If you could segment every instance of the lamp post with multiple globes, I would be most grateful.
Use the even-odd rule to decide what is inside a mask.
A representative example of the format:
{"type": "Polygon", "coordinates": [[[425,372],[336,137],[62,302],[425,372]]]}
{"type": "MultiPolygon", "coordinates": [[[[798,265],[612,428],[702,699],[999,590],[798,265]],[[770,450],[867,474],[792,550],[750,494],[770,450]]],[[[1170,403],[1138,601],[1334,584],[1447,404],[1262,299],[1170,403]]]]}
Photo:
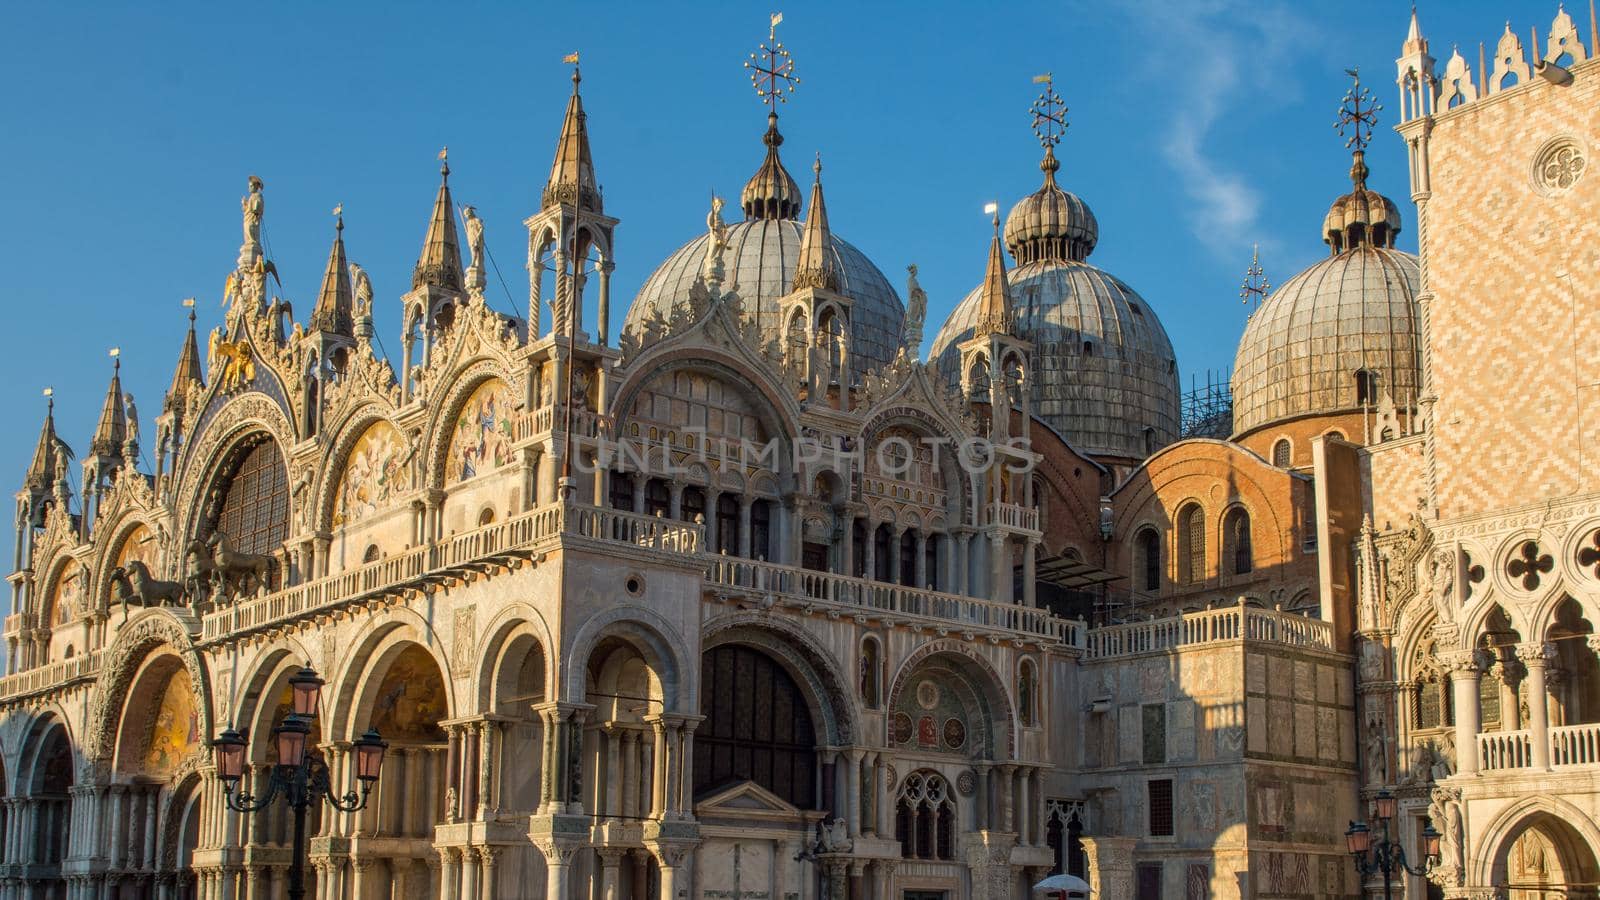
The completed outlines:
{"type": "Polygon", "coordinates": [[[1391,840],[1389,824],[1396,814],[1397,800],[1388,790],[1382,790],[1375,797],[1376,814],[1382,828],[1382,839],[1374,844],[1370,830],[1364,821],[1351,822],[1345,834],[1348,849],[1361,876],[1365,877],[1381,872],[1383,876],[1385,900],[1392,900],[1392,881],[1394,873],[1403,872],[1422,878],[1438,863],[1440,852],[1440,835],[1429,822],[1422,831],[1424,858],[1423,865],[1414,867],[1407,863],[1404,848],[1397,842],[1391,840]]]}
{"type": "Polygon", "coordinates": [[[266,791],[259,797],[245,791],[239,784],[244,774],[247,738],[230,726],[211,742],[217,773],[221,781],[227,807],[242,814],[263,809],[281,795],[294,814],[293,841],[286,893],[291,900],[304,898],[305,822],[308,809],[323,797],[337,810],[351,812],[365,808],[372,785],[378,780],[387,744],[375,730],[369,730],[353,742],[355,774],[361,790],[336,794],[327,764],[318,752],[307,752],[307,741],[317,716],[323,680],[307,665],[289,678],[292,711],[272,733],[277,748],[277,763],[272,769],[266,791]]]}

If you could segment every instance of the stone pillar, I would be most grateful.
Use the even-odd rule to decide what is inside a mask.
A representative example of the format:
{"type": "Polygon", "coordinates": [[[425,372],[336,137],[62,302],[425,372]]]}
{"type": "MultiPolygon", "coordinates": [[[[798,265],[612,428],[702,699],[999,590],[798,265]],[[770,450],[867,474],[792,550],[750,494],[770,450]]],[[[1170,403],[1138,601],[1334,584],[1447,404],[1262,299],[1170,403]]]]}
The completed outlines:
{"type": "Polygon", "coordinates": [[[461,852],[461,867],[462,873],[461,900],[481,900],[481,896],[478,876],[479,872],[479,862],[473,847],[462,847],[461,852]]]}
{"type": "Polygon", "coordinates": [[[999,825],[998,832],[1011,833],[1015,832],[1013,779],[1016,771],[1016,766],[1011,764],[1002,764],[998,766],[999,780],[999,825]]]}
{"type": "Polygon", "coordinates": [[[1016,829],[1019,845],[1033,845],[1033,837],[1031,804],[1033,769],[1025,767],[1018,770],[1017,779],[1018,783],[1016,799],[1016,829]]]}
{"type": "Polygon", "coordinates": [[[863,550],[863,574],[866,579],[876,580],[876,532],[879,523],[869,514],[865,519],[863,550]]]}
{"type": "Polygon", "coordinates": [[[569,900],[569,866],[574,850],[568,847],[550,841],[541,844],[540,848],[546,858],[547,869],[546,900],[569,900]]]}
{"type": "Polygon", "coordinates": [[[1012,577],[1011,556],[1006,536],[998,531],[994,531],[989,535],[990,545],[990,560],[991,576],[988,597],[992,602],[1005,603],[1012,602],[1012,577]]]}
{"type": "MultiPolygon", "coordinates": [[[[740,497],[739,510],[739,555],[746,558],[755,558],[752,549],[751,518],[751,509],[753,498],[748,494],[744,494],[740,497]]],[[[762,557],[766,556],[766,548],[762,548],[762,557]]]]}
{"type": "Polygon", "coordinates": [[[666,750],[667,738],[667,726],[659,715],[647,720],[653,730],[654,738],[652,785],[651,818],[664,818],[667,810],[667,788],[666,771],[668,767],[666,750]]]}
{"type": "Polygon", "coordinates": [[[485,719],[477,723],[479,735],[479,760],[478,764],[477,807],[478,818],[487,822],[495,806],[493,795],[494,771],[494,750],[497,727],[495,722],[485,719]]]}
{"type": "Polygon", "coordinates": [[[1138,839],[1125,837],[1093,837],[1085,835],[1080,838],[1084,852],[1091,895],[1098,900],[1131,900],[1134,895],[1132,850],[1138,839]]]}
{"type": "Polygon", "coordinates": [[[351,896],[353,900],[370,900],[371,886],[371,870],[374,864],[374,860],[363,857],[354,857],[351,862],[353,871],[351,896]]]}
{"type": "Polygon", "coordinates": [[[1023,569],[1023,604],[1031,608],[1037,606],[1037,585],[1035,572],[1039,539],[1028,538],[1024,546],[1023,569]]]}
{"type": "Polygon", "coordinates": [[[902,536],[906,529],[902,528],[892,528],[888,545],[889,559],[889,576],[886,581],[896,584],[901,583],[902,567],[901,551],[902,543],[902,536]]]}
{"type": "Polygon", "coordinates": [[[928,584],[926,562],[927,555],[926,551],[928,536],[925,531],[918,529],[915,533],[914,551],[915,555],[914,564],[914,585],[918,588],[926,588],[928,584]]]}
{"type": "Polygon", "coordinates": [[[1556,655],[1555,645],[1543,642],[1518,644],[1516,650],[1518,658],[1526,668],[1529,711],[1528,729],[1531,743],[1531,763],[1533,768],[1540,771],[1547,770],[1550,765],[1549,714],[1546,678],[1549,665],[1556,655]]]}
{"type": "Polygon", "coordinates": [[[601,865],[601,900],[621,900],[621,890],[620,867],[623,856],[629,852],[626,848],[608,847],[598,847],[595,851],[601,865]]]}
{"type": "Polygon", "coordinates": [[[952,593],[956,593],[973,596],[970,571],[970,547],[972,535],[969,531],[962,531],[956,535],[957,549],[955,555],[955,579],[952,584],[952,593]]]}
{"type": "Polygon", "coordinates": [[[1482,670],[1476,653],[1470,650],[1460,650],[1443,654],[1443,661],[1448,668],[1452,684],[1454,703],[1458,773],[1464,775],[1477,773],[1480,764],[1478,741],[1480,709],[1479,682],[1482,670]]]}
{"type": "Polygon", "coordinates": [[[976,780],[975,829],[980,831],[990,829],[990,781],[991,765],[984,763],[979,763],[975,766],[977,775],[976,780]]]}
{"type": "Polygon", "coordinates": [[[440,896],[445,900],[461,900],[458,887],[461,867],[461,849],[454,847],[444,847],[442,851],[443,861],[441,876],[440,896]]]}
{"type": "Polygon", "coordinates": [[[846,764],[845,807],[845,817],[849,835],[853,838],[861,836],[861,763],[864,751],[856,748],[848,748],[843,754],[846,764]]]}
{"type": "Polygon", "coordinates": [[[486,900],[496,900],[500,896],[497,880],[497,864],[502,848],[498,846],[486,845],[477,847],[476,850],[480,865],[480,896],[486,900]]]}

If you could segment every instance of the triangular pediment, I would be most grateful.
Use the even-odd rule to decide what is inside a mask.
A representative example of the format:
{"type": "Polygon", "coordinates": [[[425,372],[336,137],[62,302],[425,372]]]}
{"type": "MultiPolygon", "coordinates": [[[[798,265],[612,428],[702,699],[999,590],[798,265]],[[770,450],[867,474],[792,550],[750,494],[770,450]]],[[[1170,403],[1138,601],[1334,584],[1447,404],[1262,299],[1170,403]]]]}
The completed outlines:
{"type": "Polygon", "coordinates": [[[696,802],[696,817],[704,818],[709,815],[735,816],[744,815],[757,815],[764,818],[776,815],[784,817],[801,815],[801,810],[752,781],[747,780],[719,789],[696,802]]]}

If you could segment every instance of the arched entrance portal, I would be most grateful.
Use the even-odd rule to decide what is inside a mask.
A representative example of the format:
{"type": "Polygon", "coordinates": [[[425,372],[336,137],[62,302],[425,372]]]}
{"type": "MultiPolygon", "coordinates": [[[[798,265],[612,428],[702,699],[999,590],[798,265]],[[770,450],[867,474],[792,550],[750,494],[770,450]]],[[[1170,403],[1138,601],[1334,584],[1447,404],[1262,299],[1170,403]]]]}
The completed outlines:
{"type": "Polygon", "coordinates": [[[1501,841],[1493,863],[1491,885],[1504,891],[1507,900],[1542,900],[1553,897],[1600,897],[1600,868],[1593,848],[1575,826],[1560,815],[1540,810],[1528,816],[1516,824],[1501,841]]]}

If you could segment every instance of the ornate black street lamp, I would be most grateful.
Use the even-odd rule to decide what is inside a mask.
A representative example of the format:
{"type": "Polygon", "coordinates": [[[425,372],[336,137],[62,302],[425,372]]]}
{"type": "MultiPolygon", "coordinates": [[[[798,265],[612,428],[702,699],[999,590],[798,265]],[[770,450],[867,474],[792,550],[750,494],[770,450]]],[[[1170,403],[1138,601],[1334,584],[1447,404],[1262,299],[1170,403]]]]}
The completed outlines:
{"type": "Polygon", "coordinates": [[[1351,822],[1345,834],[1349,851],[1361,876],[1366,877],[1380,872],[1384,875],[1384,900],[1392,900],[1392,876],[1399,871],[1423,878],[1440,860],[1440,835],[1429,822],[1422,831],[1424,858],[1423,866],[1413,867],[1407,863],[1404,848],[1397,842],[1391,841],[1389,825],[1396,812],[1396,798],[1385,789],[1375,796],[1376,814],[1381,824],[1383,833],[1382,840],[1373,845],[1372,835],[1364,821],[1351,822]]]}
{"type": "Polygon", "coordinates": [[[323,681],[310,667],[303,667],[290,678],[292,711],[273,732],[278,762],[271,772],[266,792],[260,798],[239,788],[245,769],[247,738],[230,726],[211,742],[218,776],[222,782],[227,808],[243,813],[259,811],[281,794],[294,813],[293,844],[288,876],[287,895],[292,900],[304,898],[305,820],[308,808],[321,797],[339,811],[354,812],[365,807],[372,785],[378,780],[387,745],[375,730],[369,730],[354,741],[355,773],[361,791],[335,794],[326,762],[315,752],[308,753],[306,745],[318,712],[323,681]]]}

